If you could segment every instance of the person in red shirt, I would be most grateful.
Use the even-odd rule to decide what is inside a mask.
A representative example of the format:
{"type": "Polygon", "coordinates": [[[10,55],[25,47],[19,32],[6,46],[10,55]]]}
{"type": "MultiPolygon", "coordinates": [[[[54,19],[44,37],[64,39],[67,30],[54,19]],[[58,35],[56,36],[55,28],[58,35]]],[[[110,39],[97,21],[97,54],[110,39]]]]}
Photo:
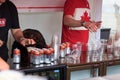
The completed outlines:
{"type": "Polygon", "coordinates": [[[96,31],[100,28],[101,22],[102,21],[95,22],[97,21],[92,21],[90,15],[90,8],[89,4],[87,0],[66,0],[66,1],[64,5],[63,19],[62,34],[61,42],[63,43],[68,42],[71,44],[71,51],[72,49],[74,50],[73,44],[80,43],[78,42],[82,43],[82,54],[79,56],[81,57],[80,60],[82,62],[86,62],[87,60],[87,48],[86,44],[89,43],[93,42],[94,44],[95,38],[96,37],[92,37],[94,36],[90,34],[92,34],[96,32],[98,32],[96,31]]]}
{"type": "Polygon", "coordinates": [[[71,44],[75,44],[77,42],[88,43],[89,37],[90,39],[89,32],[95,32],[100,28],[101,22],[102,21],[95,22],[97,21],[91,21],[90,12],[90,8],[89,4],[87,0],[66,0],[65,4],[64,5],[63,21],[62,32],[62,38],[61,42],[63,43],[66,42],[70,42],[71,44]]]}

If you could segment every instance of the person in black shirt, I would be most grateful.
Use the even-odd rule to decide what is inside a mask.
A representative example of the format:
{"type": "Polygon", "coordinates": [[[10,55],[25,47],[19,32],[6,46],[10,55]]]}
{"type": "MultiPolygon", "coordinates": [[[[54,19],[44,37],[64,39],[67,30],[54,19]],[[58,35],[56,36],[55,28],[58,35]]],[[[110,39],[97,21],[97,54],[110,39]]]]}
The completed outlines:
{"type": "Polygon", "coordinates": [[[32,44],[33,44],[37,43],[32,39],[29,39],[25,38],[20,28],[19,22],[17,9],[16,7],[11,1],[7,0],[0,0],[0,56],[3,60],[7,61],[8,57],[8,51],[7,44],[8,36],[8,32],[10,29],[12,33],[14,38],[15,38],[15,40],[24,46],[32,44]]]}

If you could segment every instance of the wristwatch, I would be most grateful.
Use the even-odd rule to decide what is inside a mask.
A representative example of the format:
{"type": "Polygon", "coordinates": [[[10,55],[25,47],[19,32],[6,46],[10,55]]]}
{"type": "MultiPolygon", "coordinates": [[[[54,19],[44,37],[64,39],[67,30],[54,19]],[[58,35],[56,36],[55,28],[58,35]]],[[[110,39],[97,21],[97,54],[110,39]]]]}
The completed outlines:
{"type": "Polygon", "coordinates": [[[81,26],[85,26],[85,21],[82,21],[81,24],[81,26]]]}

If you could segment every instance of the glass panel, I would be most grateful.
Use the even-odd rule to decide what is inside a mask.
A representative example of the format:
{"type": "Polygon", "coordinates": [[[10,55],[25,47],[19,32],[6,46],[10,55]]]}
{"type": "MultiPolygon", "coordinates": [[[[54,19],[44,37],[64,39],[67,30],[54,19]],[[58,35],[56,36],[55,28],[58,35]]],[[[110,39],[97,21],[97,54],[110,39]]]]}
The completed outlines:
{"type": "Polygon", "coordinates": [[[120,74],[120,65],[115,65],[117,66],[111,66],[107,67],[107,75],[120,74]]]}
{"type": "Polygon", "coordinates": [[[89,69],[85,70],[73,71],[71,73],[71,79],[69,80],[84,80],[82,79],[93,77],[93,75],[96,76],[98,76],[98,68],[94,69],[94,72],[89,69]]]}

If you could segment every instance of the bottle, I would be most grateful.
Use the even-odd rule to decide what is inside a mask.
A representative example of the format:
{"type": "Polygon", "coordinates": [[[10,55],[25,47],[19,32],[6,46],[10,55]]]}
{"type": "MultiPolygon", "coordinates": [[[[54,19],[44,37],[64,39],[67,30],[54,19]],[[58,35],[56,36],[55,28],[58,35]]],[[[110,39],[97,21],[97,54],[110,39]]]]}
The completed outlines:
{"type": "Polygon", "coordinates": [[[30,64],[32,64],[34,59],[34,55],[33,57],[34,53],[34,49],[33,48],[30,52],[30,64]]]}
{"type": "Polygon", "coordinates": [[[70,43],[68,42],[66,42],[66,55],[69,55],[71,51],[70,47],[70,43]]]}
{"type": "Polygon", "coordinates": [[[44,50],[43,49],[39,49],[40,57],[40,64],[41,64],[45,62],[44,55],[44,50]]]}
{"type": "Polygon", "coordinates": [[[49,48],[50,52],[51,52],[50,56],[51,58],[51,62],[55,61],[54,60],[54,49],[53,48],[49,48]]]}
{"type": "Polygon", "coordinates": [[[32,52],[34,48],[35,47],[27,47],[28,55],[28,64],[32,63],[33,62],[32,59],[32,54],[33,56],[32,52]]]}
{"type": "Polygon", "coordinates": [[[20,63],[20,50],[17,48],[15,48],[13,52],[13,63],[20,63]]]}
{"type": "Polygon", "coordinates": [[[48,49],[44,48],[45,60],[45,62],[46,64],[51,63],[51,55],[50,57],[51,51],[48,49]]]}
{"type": "Polygon", "coordinates": [[[40,54],[38,50],[34,50],[33,54],[34,58],[33,60],[33,64],[37,65],[40,64],[40,54]]]}
{"type": "Polygon", "coordinates": [[[60,58],[64,58],[65,57],[65,53],[64,49],[65,51],[65,46],[61,44],[60,47],[60,58]]]}

